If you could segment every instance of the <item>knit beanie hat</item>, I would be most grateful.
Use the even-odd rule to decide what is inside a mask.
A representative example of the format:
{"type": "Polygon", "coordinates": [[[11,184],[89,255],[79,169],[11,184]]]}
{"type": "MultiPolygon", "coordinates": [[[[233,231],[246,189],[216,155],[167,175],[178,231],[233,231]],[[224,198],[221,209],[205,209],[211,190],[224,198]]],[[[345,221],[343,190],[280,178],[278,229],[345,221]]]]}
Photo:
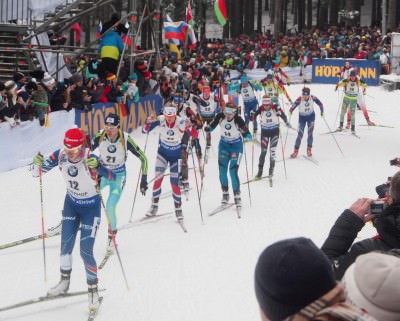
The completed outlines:
{"type": "Polygon", "coordinates": [[[42,80],[43,86],[44,84],[47,88],[48,87],[54,84],[55,83],[55,79],[50,76],[46,71],[44,74],[44,76],[42,80]]]}
{"type": "Polygon", "coordinates": [[[65,148],[70,149],[78,147],[83,145],[84,143],[84,136],[82,131],[78,128],[73,128],[66,131],[64,139],[64,144],[65,148]]]}
{"type": "Polygon", "coordinates": [[[105,123],[106,125],[119,126],[120,122],[120,119],[118,115],[116,114],[110,113],[110,115],[109,113],[105,119],[105,123]]]}
{"type": "Polygon", "coordinates": [[[355,262],[346,271],[342,281],[346,289],[348,300],[357,306],[365,310],[378,320],[391,321],[400,321],[400,257],[388,254],[377,252],[371,252],[366,254],[358,256],[355,262]]]}
{"type": "Polygon", "coordinates": [[[302,237],[276,242],[265,249],[261,254],[256,265],[255,272],[255,292],[260,307],[265,316],[272,321],[281,321],[290,316],[296,313],[334,288],[336,284],[331,264],[322,251],[309,239],[302,237]]]}

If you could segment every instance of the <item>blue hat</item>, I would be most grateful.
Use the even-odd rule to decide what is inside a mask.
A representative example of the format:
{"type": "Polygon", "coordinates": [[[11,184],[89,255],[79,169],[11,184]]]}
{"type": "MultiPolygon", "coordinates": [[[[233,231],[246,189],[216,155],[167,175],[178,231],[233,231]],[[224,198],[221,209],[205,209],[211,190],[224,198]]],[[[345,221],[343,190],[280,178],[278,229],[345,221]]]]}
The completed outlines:
{"type": "Polygon", "coordinates": [[[137,74],[135,73],[134,73],[130,75],[129,78],[131,80],[137,80],[138,78],[137,74]]]}
{"type": "Polygon", "coordinates": [[[245,76],[241,76],[240,80],[242,84],[243,83],[248,82],[248,78],[245,76]]]}
{"type": "Polygon", "coordinates": [[[111,113],[107,115],[105,119],[105,123],[106,125],[119,126],[120,122],[120,119],[118,115],[116,114],[111,113]]]}

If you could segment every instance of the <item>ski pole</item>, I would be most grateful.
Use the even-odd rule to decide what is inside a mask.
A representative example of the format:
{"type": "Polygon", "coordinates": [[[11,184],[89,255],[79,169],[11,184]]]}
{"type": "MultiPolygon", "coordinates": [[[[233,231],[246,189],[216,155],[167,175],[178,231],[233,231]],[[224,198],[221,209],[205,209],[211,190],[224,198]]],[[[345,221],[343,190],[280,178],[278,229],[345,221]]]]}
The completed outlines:
{"type": "Polygon", "coordinates": [[[324,117],[322,117],[327,127],[335,142],[341,153],[344,158],[345,156],[337,141],[335,136],[328,124],[324,117]]]}
{"type": "MultiPolygon", "coordinates": [[[[132,206],[131,211],[129,222],[131,223],[132,221],[133,213],[136,200],[138,189],[139,183],[141,176],[142,171],[142,167],[140,167],[140,168],[137,181],[134,197],[132,206]]],[[[148,130],[146,137],[144,149],[143,153],[147,152],[146,151],[148,140],[149,135],[149,131],[148,130]]]]}
{"type": "MultiPolygon", "coordinates": [[[[283,147],[285,150],[287,141],[289,131],[289,127],[288,127],[286,132],[285,141],[283,147]]],[[[290,125],[292,114],[290,114],[289,119],[288,123],[289,122],[290,125]]]]}
{"type": "MultiPolygon", "coordinates": [[[[284,167],[285,175],[286,180],[287,178],[287,174],[285,158],[285,154],[284,149],[282,135],[281,136],[280,120],[278,116],[279,130],[279,136],[281,143],[282,154],[284,167]]],[[[289,128],[288,129],[289,131],[289,128]]]]}
{"type": "Polygon", "coordinates": [[[242,143],[243,149],[244,152],[243,152],[245,160],[246,173],[248,189],[250,205],[251,208],[251,199],[250,184],[248,172],[247,158],[246,154],[246,150],[244,142],[242,143]]]}
{"type": "Polygon", "coordinates": [[[43,196],[43,192],[42,173],[42,166],[39,166],[39,172],[40,192],[41,212],[41,218],[42,238],[43,257],[44,263],[44,281],[47,282],[47,277],[46,260],[45,241],[45,232],[44,215],[43,196]]]}
{"type": "Polygon", "coordinates": [[[252,171],[251,173],[253,178],[254,176],[254,147],[255,143],[254,143],[256,136],[255,138],[256,132],[254,130],[254,114],[252,115],[253,131],[252,148],[252,171]]]}
{"type": "Polygon", "coordinates": [[[342,92],[342,94],[340,98],[340,101],[336,116],[334,126],[336,126],[339,114],[342,107],[343,102],[343,98],[344,92],[342,92]]]}
{"type": "Polygon", "coordinates": [[[129,286],[124,268],[122,262],[115,238],[115,233],[113,232],[110,219],[106,209],[102,195],[98,181],[96,183],[96,189],[100,199],[107,221],[109,232],[111,236],[112,240],[120,265],[125,283],[127,287],[127,290],[130,290],[129,286]]]}
{"type": "Polygon", "coordinates": [[[195,166],[195,162],[193,152],[193,146],[191,149],[192,160],[193,162],[194,174],[196,183],[196,187],[198,198],[200,212],[201,216],[202,224],[204,224],[203,212],[202,209],[201,202],[200,193],[198,185],[197,175],[195,166]]]}

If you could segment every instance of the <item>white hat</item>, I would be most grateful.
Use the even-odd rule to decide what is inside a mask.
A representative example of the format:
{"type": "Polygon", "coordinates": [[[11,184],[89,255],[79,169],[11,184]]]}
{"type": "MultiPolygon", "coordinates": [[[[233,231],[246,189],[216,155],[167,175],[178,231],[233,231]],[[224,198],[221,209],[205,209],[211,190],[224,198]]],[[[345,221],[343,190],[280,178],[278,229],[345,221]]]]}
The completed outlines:
{"type": "Polygon", "coordinates": [[[355,262],[346,271],[342,280],[346,290],[348,300],[360,308],[365,310],[378,320],[387,321],[400,321],[400,258],[393,255],[376,252],[370,252],[370,253],[358,256],[355,262]]]}
{"type": "Polygon", "coordinates": [[[50,76],[47,72],[45,72],[43,77],[42,82],[46,87],[50,86],[55,83],[55,79],[50,76]]]}

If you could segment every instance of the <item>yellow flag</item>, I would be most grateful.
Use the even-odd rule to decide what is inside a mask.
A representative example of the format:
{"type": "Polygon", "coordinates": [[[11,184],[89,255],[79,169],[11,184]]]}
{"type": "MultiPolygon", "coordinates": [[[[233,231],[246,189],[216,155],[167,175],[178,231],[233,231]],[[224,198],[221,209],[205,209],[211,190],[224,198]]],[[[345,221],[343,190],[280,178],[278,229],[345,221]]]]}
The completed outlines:
{"type": "Polygon", "coordinates": [[[171,42],[169,44],[169,49],[171,53],[172,53],[172,52],[177,54],[177,59],[180,60],[181,58],[180,50],[179,49],[176,44],[175,44],[171,42]]]}

